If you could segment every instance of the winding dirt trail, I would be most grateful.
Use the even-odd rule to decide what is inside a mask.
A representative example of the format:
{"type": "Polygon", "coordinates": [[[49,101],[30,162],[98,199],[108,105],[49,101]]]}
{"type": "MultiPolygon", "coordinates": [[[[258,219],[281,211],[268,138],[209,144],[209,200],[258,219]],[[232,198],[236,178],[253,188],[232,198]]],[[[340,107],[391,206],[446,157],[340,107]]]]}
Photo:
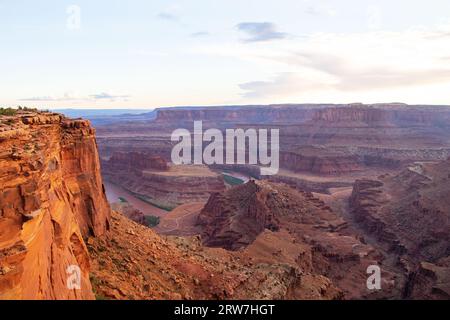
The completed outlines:
{"type": "Polygon", "coordinates": [[[160,224],[153,229],[158,233],[168,235],[176,235],[183,236],[194,235],[200,233],[196,225],[196,218],[206,203],[202,202],[196,202],[194,203],[190,203],[184,204],[176,208],[161,218],[160,224]]]}

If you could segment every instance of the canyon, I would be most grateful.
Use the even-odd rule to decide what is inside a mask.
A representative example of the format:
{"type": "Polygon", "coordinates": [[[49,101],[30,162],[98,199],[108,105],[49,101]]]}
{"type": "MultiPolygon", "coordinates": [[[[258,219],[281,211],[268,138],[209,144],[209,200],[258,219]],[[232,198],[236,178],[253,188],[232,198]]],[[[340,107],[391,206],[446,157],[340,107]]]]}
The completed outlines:
{"type": "Polygon", "coordinates": [[[450,299],[450,284],[448,262],[450,258],[450,212],[449,208],[450,182],[450,160],[437,163],[415,163],[397,175],[385,175],[376,180],[356,180],[350,200],[350,208],[355,218],[366,230],[388,246],[388,250],[394,252],[398,255],[397,263],[411,278],[405,293],[406,297],[424,296],[450,299]],[[425,288],[421,287],[424,282],[433,283],[425,288]],[[428,281],[423,280],[428,277],[428,281]]]}
{"type": "Polygon", "coordinates": [[[0,299],[450,299],[450,208],[450,106],[409,106],[401,104],[352,105],[280,105],[158,109],[149,117],[128,115],[125,121],[96,118],[95,130],[89,121],[49,112],[18,111],[16,115],[0,116],[0,299]],[[170,162],[173,143],[170,138],[173,129],[192,127],[194,121],[203,121],[204,128],[280,129],[280,171],[275,176],[260,176],[258,165],[176,165],[170,162]],[[368,266],[381,267],[381,290],[369,290],[366,285],[368,266]],[[68,266],[80,267],[81,291],[67,287],[68,266]],[[157,216],[160,222],[155,227],[148,227],[146,218],[157,216]]]}
{"type": "MultiPolygon", "coordinates": [[[[118,154],[129,154],[131,158],[139,154],[164,159],[170,165],[172,151],[177,142],[171,141],[172,131],[182,128],[193,131],[195,121],[202,121],[204,131],[215,127],[224,133],[228,129],[278,129],[280,145],[278,174],[265,178],[275,182],[283,182],[310,192],[330,193],[330,189],[351,186],[358,179],[367,178],[372,179],[383,173],[396,173],[409,164],[418,161],[444,161],[450,156],[450,108],[445,106],[415,106],[400,104],[375,104],[371,105],[355,104],[344,105],[318,104],[310,105],[231,106],[225,107],[171,108],[156,109],[152,120],[140,120],[97,126],[98,144],[102,162],[104,178],[168,208],[191,201],[207,201],[209,191],[214,192],[225,188],[220,183],[220,170],[224,168],[257,178],[261,178],[259,165],[208,165],[210,171],[219,173],[216,178],[206,178],[208,173],[198,174],[209,186],[203,190],[180,173],[169,173],[152,169],[143,174],[126,168],[116,169],[112,163],[116,162],[115,166],[120,166],[121,160],[112,158],[118,154]],[[196,189],[201,194],[183,196],[180,187],[190,190],[196,189]],[[174,199],[168,198],[169,191],[175,188],[174,199]],[[141,186],[141,181],[145,181],[146,186],[141,186]]],[[[185,167],[184,171],[190,171],[189,167],[185,167]]]]}

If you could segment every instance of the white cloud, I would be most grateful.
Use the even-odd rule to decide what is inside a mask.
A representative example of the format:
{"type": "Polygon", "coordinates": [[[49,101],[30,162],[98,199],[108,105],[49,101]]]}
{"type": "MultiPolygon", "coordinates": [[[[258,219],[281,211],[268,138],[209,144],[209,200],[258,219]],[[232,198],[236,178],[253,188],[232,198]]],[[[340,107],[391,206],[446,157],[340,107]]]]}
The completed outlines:
{"type": "Polygon", "coordinates": [[[239,88],[243,91],[243,96],[247,98],[263,97],[294,97],[311,92],[331,92],[352,93],[361,96],[368,96],[374,92],[381,93],[395,89],[399,92],[406,92],[402,89],[412,88],[409,92],[416,97],[416,88],[435,87],[450,83],[450,48],[449,44],[450,24],[431,27],[416,27],[401,31],[370,31],[363,33],[315,33],[304,39],[292,38],[279,43],[275,46],[262,43],[204,46],[196,50],[204,53],[231,57],[251,63],[255,69],[265,71],[265,78],[258,77],[239,84],[239,88]]]}
{"type": "Polygon", "coordinates": [[[246,33],[248,37],[243,41],[248,42],[260,42],[281,39],[288,37],[287,33],[279,32],[274,24],[269,22],[243,22],[237,25],[238,30],[246,33]]]}
{"type": "Polygon", "coordinates": [[[180,19],[179,15],[180,15],[181,8],[179,5],[175,4],[169,6],[165,9],[157,14],[157,17],[164,20],[175,21],[179,21],[180,19]]]}

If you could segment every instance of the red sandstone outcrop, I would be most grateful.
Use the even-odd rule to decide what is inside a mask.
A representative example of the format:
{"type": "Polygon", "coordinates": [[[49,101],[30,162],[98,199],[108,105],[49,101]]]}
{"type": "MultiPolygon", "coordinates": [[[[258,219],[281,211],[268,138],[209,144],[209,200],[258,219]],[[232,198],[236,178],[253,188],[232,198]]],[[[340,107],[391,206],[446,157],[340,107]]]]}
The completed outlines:
{"type": "Polygon", "coordinates": [[[439,267],[439,260],[447,258],[450,250],[450,160],[438,163],[415,163],[396,176],[382,176],[379,181],[361,180],[356,182],[350,201],[350,206],[355,219],[381,241],[389,246],[392,252],[398,255],[398,261],[411,279],[407,287],[407,296],[414,298],[433,294],[429,291],[420,293],[420,287],[431,289],[435,288],[430,283],[436,282],[442,276],[424,276],[432,269],[441,274],[449,271],[448,266],[439,267]],[[429,282],[426,286],[424,282],[427,278],[429,282]]]}
{"type": "MultiPolygon", "coordinates": [[[[219,247],[248,253],[257,261],[286,261],[300,269],[311,277],[322,277],[341,290],[345,298],[368,297],[373,293],[368,292],[365,282],[367,265],[383,263],[383,255],[372,247],[363,243],[348,227],[347,223],[322,202],[311,194],[295,190],[285,185],[260,181],[251,181],[246,184],[235,187],[222,194],[213,194],[198,217],[198,224],[202,231],[201,235],[203,244],[210,247],[219,247]],[[352,281],[345,275],[352,274],[352,281]]],[[[379,297],[392,297],[399,296],[402,285],[401,281],[393,281],[396,273],[386,267],[384,277],[384,291],[379,297]]]]}
{"type": "Polygon", "coordinates": [[[279,218],[274,212],[267,208],[265,203],[267,198],[266,189],[262,189],[256,182],[252,180],[247,184],[235,187],[225,193],[213,193],[198,218],[198,224],[204,228],[203,237],[205,245],[215,247],[222,247],[228,249],[235,250],[245,246],[253,242],[257,236],[266,228],[270,230],[275,231],[279,229],[279,218]]]}
{"type": "Polygon", "coordinates": [[[167,161],[162,158],[158,156],[153,156],[136,152],[130,152],[126,153],[120,152],[115,152],[108,161],[104,161],[104,166],[108,166],[107,170],[112,171],[128,170],[130,171],[137,170],[156,169],[154,170],[164,171],[168,170],[168,166],[167,161]]]}
{"type": "Polygon", "coordinates": [[[393,250],[401,254],[405,254],[409,260],[417,262],[422,260],[432,262],[447,255],[450,249],[450,219],[450,161],[433,164],[419,164],[412,165],[398,175],[381,177],[379,181],[362,180],[356,181],[350,203],[353,214],[359,222],[383,241],[390,244],[393,250]]]}
{"type": "Polygon", "coordinates": [[[409,279],[405,294],[406,298],[433,300],[450,300],[450,255],[449,257],[441,259],[435,264],[426,262],[421,262],[415,272],[411,273],[409,279]]]}
{"type": "Polygon", "coordinates": [[[100,236],[108,230],[110,209],[105,197],[100,174],[100,167],[94,131],[87,121],[79,120],[68,120],[57,114],[20,113],[9,122],[10,126],[0,133],[0,299],[94,299],[89,279],[90,261],[84,239],[90,236],[100,236]],[[69,289],[67,285],[68,274],[66,269],[71,265],[77,265],[81,270],[81,290],[69,289]]]}
{"type": "MultiPolygon", "coordinates": [[[[255,246],[244,252],[232,252],[216,248],[204,248],[197,237],[180,237],[170,238],[160,237],[150,229],[135,223],[121,215],[113,212],[111,230],[101,237],[93,239],[88,244],[93,264],[91,277],[96,297],[106,299],[216,299],[342,299],[343,293],[328,278],[300,270],[292,258],[283,258],[271,238],[260,238],[255,246]],[[257,252],[264,252],[264,256],[257,252]]],[[[291,245],[289,255],[301,254],[302,250],[291,245]]]]}

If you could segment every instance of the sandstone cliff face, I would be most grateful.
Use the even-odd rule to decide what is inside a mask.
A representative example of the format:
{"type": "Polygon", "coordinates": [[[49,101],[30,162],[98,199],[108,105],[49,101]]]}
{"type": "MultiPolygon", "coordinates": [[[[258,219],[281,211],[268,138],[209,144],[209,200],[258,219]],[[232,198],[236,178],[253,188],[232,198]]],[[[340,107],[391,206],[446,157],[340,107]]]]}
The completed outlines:
{"type": "Polygon", "coordinates": [[[104,161],[104,166],[110,171],[121,171],[119,170],[130,171],[138,170],[153,169],[163,171],[168,170],[168,166],[167,161],[162,158],[158,156],[152,156],[147,154],[135,152],[124,153],[122,152],[115,152],[108,161],[104,161]]]}
{"type": "Polygon", "coordinates": [[[91,236],[100,236],[108,229],[110,210],[103,189],[94,131],[87,121],[66,119],[57,114],[44,114],[28,113],[19,115],[7,123],[13,122],[0,133],[0,299],[94,299],[89,278],[89,256],[83,239],[91,236]],[[68,289],[67,283],[68,277],[67,268],[72,265],[78,266],[81,270],[81,290],[68,289]]]}
{"type": "Polygon", "coordinates": [[[401,125],[411,125],[450,124],[450,112],[448,108],[435,106],[411,106],[396,104],[377,104],[373,105],[353,104],[340,105],[326,104],[307,104],[303,105],[280,105],[258,106],[245,106],[201,108],[157,109],[157,122],[175,123],[198,120],[209,122],[259,123],[303,123],[308,121],[319,122],[350,123],[364,125],[388,126],[401,125]]]}
{"type": "Polygon", "coordinates": [[[170,140],[170,135],[175,128],[193,129],[193,121],[203,121],[204,130],[211,127],[223,130],[227,128],[274,128],[280,130],[280,168],[300,173],[308,173],[327,176],[352,174],[372,169],[400,170],[401,167],[414,161],[431,161],[444,160],[450,156],[450,108],[445,106],[410,106],[399,104],[378,104],[372,105],[350,104],[348,105],[292,105],[246,106],[161,109],[157,111],[157,118],[149,124],[137,121],[112,127],[103,126],[98,128],[101,136],[99,142],[102,156],[108,157],[115,152],[149,152],[170,161],[170,154],[173,144],[170,140]]]}
{"type": "Polygon", "coordinates": [[[325,106],[306,106],[302,109],[295,106],[283,106],[273,105],[271,106],[251,106],[245,107],[239,106],[233,107],[211,108],[163,109],[157,110],[156,122],[174,122],[179,123],[197,120],[220,123],[227,122],[255,123],[278,122],[296,122],[312,118],[314,112],[313,108],[316,107],[320,108],[325,106]]]}
{"type": "Polygon", "coordinates": [[[265,228],[275,231],[279,229],[279,222],[277,216],[267,207],[265,203],[267,195],[265,191],[252,180],[248,183],[234,188],[225,193],[213,193],[198,218],[198,224],[204,228],[203,236],[205,245],[215,247],[222,247],[228,249],[235,250],[250,244],[255,240],[256,236],[262,232],[265,228]]]}

